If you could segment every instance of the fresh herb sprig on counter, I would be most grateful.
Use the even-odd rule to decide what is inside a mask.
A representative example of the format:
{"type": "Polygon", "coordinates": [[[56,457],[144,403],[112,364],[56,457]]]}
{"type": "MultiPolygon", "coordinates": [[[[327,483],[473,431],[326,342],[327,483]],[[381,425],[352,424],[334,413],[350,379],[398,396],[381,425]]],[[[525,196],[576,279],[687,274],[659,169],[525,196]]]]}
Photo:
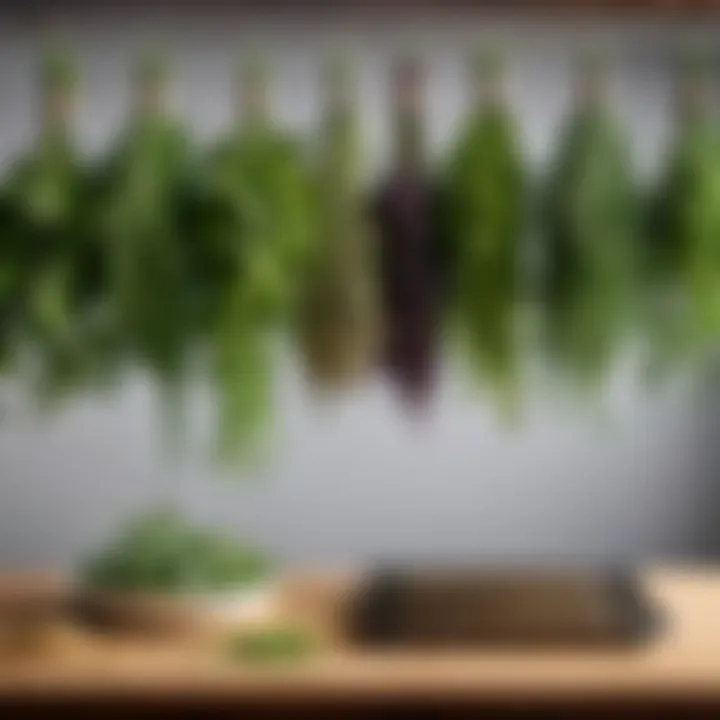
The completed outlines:
{"type": "Polygon", "coordinates": [[[288,626],[279,626],[240,631],[230,637],[227,646],[228,653],[232,659],[258,665],[263,665],[294,662],[302,661],[314,655],[317,650],[317,643],[311,634],[299,628],[288,626]]]}

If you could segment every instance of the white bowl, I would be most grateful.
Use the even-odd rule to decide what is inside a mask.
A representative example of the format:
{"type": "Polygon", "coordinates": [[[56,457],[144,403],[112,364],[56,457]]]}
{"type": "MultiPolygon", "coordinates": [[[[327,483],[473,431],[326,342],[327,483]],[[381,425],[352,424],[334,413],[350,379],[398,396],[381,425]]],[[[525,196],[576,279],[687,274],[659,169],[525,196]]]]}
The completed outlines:
{"type": "Polygon", "coordinates": [[[251,625],[270,620],[276,616],[279,603],[279,594],[277,582],[269,581],[265,583],[219,592],[185,593],[151,593],[139,591],[115,591],[87,588],[82,588],[77,594],[77,608],[83,618],[109,629],[176,634],[194,630],[217,627],[251,625]]]}

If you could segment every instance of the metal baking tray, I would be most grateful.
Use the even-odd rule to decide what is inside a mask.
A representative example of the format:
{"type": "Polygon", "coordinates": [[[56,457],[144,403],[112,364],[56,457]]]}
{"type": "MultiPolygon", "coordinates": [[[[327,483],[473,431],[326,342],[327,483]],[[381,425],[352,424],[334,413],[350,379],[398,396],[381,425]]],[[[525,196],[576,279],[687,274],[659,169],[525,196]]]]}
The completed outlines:
{"type": "Polygon", "coordinates": [[[651,638],[658,628],[658,616],[642,589],[634,572],[623,570],[495,570],[418,568],[414,569],[385,568],[371,572],[353,601],[350,631],[354,641],[362,645],[424,647],[512,646],[593,647],[630,647],[639,645],[651,638]]]}

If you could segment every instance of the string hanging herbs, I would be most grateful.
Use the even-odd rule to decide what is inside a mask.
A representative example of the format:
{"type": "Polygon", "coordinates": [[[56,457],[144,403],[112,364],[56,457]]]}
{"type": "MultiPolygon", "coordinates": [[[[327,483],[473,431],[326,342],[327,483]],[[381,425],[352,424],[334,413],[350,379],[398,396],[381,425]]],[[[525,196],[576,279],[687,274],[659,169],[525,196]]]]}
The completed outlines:
{"type": "Polygon", "coordinates": [[[650,313],[648,325],[650,332],[651,358],[655,370],[666,369],[679,361],[701,359],[713,346],[720,333],[720,172],[720,133],[709,102],[710,69],[709,58],[695,53],[683,58],[676,84],[676,134],[670,154],[650,207],[646,262],[650,284],[650,313]]]}
{"type": "Polygon", "coordinates": [[[518,363],[517,315],[518,311],[520,250],[525,222],[526,186],[517,129],[503,97],[501,62],[497,56],[483,55],[475,63],[474,78],[477,89],[475,102],[451,157],[446,190],[449,237],[454,264],[452,287],[454,325],[463,357],[467,359],[474,374],[496,393],[504,412],[513,409],[517,403],[518,363]]]}
{"type": "Polygon", "coordinates": [[[107,250],[110,276],[109,285],[117,331],[132,359],[147,367],[160,383],[167,420],[174,434],[181,422],[181,383],[187,355],[192,294],[188,292],[189,263],[181,228],[179,206],[185,194],[190,160],[189,141],[183,128],[166,111],[166,71],[161,59],[146,55],[136,66],[133,80],[134,108],[128,123],[106,163],[99,178],[102,195],[101,225],[107,250]]]}
{"type": "Polygon", "coordinates": [[[62,396],[81,385],[94,368],[90,338],[93,327],[93,308],[102,289],[100,250],[87,206],[91,203],[91,180],[72,139],[72,125],[76,96],[77,73],[72,57],[56,49],[45,56],[41,70],[39,101],[40,127],[36,146],[13,164],[3,194],[3,206],[8,223],[4,246],[14,264],[14,272],[5,289],[13,299],[15,311],[14,321],[21,326],[20,333],[30,344],[38,370],[37,381],[41,397],[48,400],[62,396]]]}
{"type": "Polygon", "coordinates": [[[610,366],[634,316],[639,228],[638,198],[629,163],[629,147],[607,105],[605,94],[605,70],[600,59],[587,57],[580,65],[576,106],[562,135],[559,148],[549,180],[544,210],[544,235],[546,255],[546,276],[544,299],[548,345],[552,359],[565,374],[584,387],[596,386],[610,366]]]}
{"type": "Polygon", "coordinates": [[[384,361],[388,372],[405,398],[414,404],[427,402],[432,390],[434,374],[437,362],[440,291],[441,287],[437,189],[425,164],[422,111],[424,72],[419,62],[409,57],[396,62],[393,79],[395,136],[396,146],[394,164],[388,176],[383,182],[374,202],[374,211],[378,232],[383,307],[384,343],[384,361]]]}
{"type": "Polygon", "coordinates": [[[203,242],[201,251],[206,257],[206,266],[214,268],[204,283],[210,303],[208,310],[213,369],[217,385],[219,452],[224,459],[234,459],[252,449],[267,424],[272,397],[271,378],[273,369],[272,334],[289,320],[297,298],[297,289],[310,237],[310,201],[304,167],[295,145],[270,119],[267,104],[267,76],[265,67],[256,60],[242,67],[238,82],[240,105],[237,125],[212,153],[204,170],[203,191],[207,200],[202,227],[203,242]]]}
{"type": "Polygon", "coordinates": [[[17,230],[12,206],[3,188],[0,195],[0,227],[2,227],[0,245],[0,371],[10,371],[16,363],[16,334],[19,328],[23,298],[25,267],[22,257],[22,248],[18,240],[17,230]]]}
{"type": "Polygon", "coordinates": [[[317,242],[312,253],[305,278],[300,322],[300,344],[309,375],[316,386],[324,388],[339,388],[356,380],[368,370],[376,358],[379,341],[379,313],[373,249],[367,225],[362,194],[358,179],[359,149],[350,69],[344,62],[334,62],[328,69],[324,135],[318,171],[314,202],[317,221],[317,242]]]}

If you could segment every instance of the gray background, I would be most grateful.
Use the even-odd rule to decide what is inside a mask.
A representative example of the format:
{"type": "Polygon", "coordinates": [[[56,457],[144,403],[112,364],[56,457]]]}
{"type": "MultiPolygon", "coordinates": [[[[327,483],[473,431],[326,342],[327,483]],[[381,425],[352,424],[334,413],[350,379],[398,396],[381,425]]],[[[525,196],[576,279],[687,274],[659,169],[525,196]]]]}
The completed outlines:
{"type": "MultiPolygon", "coordinates": [[[[600,410],[573,406],[542,385],[534,387],[522,427],[503,427],[480,393],[471,393],[450,361],[444,369],[436,410],[426,418],[408,418],[378,376],[336,401],[322,402],[308,394],[291,353],[282,350],[276,447],[265,465],[242,472],[219,474],[203,458],[200,439],[207,426],[208,397],[200,388],[192,395],[197,432],[184,460],[169,463],[158,442],[153,390],[144,377],[132,377],[117,395],[80,398],[54,417],[39,416],[12,379],[2,386],[0,432],[0,563],[68,566],[130,513],[160,499],[172,499],[194,517],[254,538],[291,563],[363,561],[375,557],[541,558],[626,559],[713,556],[720,548],[714,385],[678,383],[648,395],[625,362],[611,378],[600,410]]],[[[433,152],[441,156],[463,110],[461,53],[485,37],[510,49],[509,94],[522,123],[526,150],[533,168],[542,168],[566,104],[572,47],[587,42],[599,43],[617,57],[613,89],[619,115],[632,132],[639,175],[647,181],[657,168],[668,133],[668,50],[685,35],[714,35],[715,29],[627,23],[565,24],[493,21],[453,16],[313,23],[281,18],[252,21],[224,10],[221,14],[159,10],[35,16],[35,27],[8,21],[0,25],[0,156],[6,160],[32,139],[32,61],[40,31],[49,28],[76,48],[85,68],[85,97],[79,118],[80,139],[90,153],[102,150],[126,111],[125,72],[134,48],[157,44],[174,53],[178,81],[174,90],[177,107],[203,141],[216,136],[230,118],[229,79],[236,55],[244,46],[270,46],[275,54],[277,114],[286,123],[312,139],[317,115],[316,62],[325,49],[347,48],[358,54],[368,180],[381,169],[389,148],[382,74],[391,51],[399,46],[423,47],[431,62],[429,126],[433,152]]]]}

